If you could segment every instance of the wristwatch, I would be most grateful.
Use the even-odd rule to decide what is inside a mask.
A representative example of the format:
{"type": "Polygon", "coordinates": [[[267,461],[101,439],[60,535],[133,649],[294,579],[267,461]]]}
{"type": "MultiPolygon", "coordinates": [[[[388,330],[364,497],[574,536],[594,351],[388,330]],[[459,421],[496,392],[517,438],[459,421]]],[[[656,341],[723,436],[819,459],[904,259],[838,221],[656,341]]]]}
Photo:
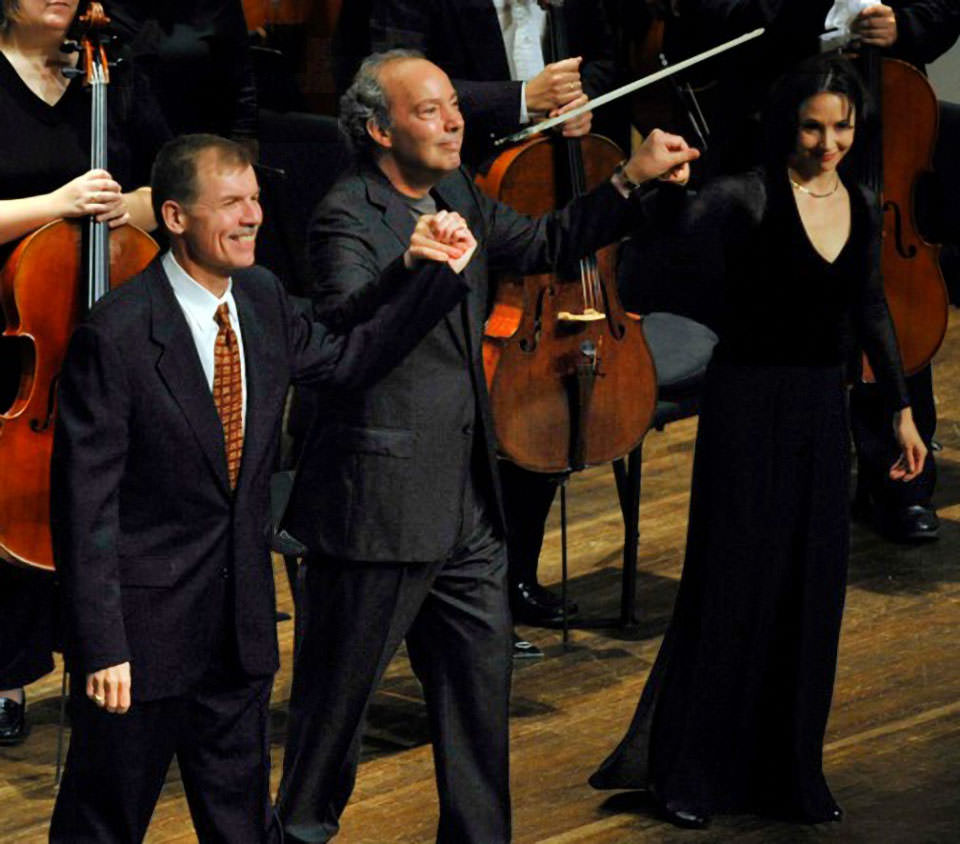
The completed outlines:
{"type": "Polygon", "coordinates": [[[611,182],[624,198],[629,198],[644,185],[636,182],[627,175],[625,168],[628,160],[624,159],[616,165],[615,169],[611,177],[611,182]]]}

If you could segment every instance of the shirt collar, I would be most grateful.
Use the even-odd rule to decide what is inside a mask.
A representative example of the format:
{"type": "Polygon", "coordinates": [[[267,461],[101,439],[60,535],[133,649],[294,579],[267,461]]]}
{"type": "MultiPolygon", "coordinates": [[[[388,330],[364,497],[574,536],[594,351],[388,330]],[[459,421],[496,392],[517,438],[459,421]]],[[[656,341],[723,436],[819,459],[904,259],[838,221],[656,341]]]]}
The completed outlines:
{"type": "Polygon", "coordinates": [[[222,297],[216,297],[206,288],[192,278],[177,261],[172,252],[168,251],[163,257],[162,264],[172,288],[178,301],[189,316],[205,329],[215,326],[214,315],[220,304],[227,303],[233,319],[237,319],[236,305],[232,293],[232,278],[228,280],[227,288],[222,297]]]}

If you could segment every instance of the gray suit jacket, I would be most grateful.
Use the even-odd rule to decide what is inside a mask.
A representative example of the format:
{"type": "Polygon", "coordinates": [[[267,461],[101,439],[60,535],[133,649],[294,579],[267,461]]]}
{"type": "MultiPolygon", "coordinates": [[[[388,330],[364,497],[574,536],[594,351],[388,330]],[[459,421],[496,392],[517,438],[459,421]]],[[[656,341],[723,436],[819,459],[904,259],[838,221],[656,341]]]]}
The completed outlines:
{"type": "MultiPolygon", "coordinates": [[[[464,304],[455,308],[375,386],[321,396],[322,414],[306,440],[286,520],[288,529],[316,553],[349,560],[406,563],[444,559],[453,550],[459,536],[465,487],[472,477],[483,493],[495,528],[503,533],[503,518],[498,488],[492,420],[482,366],[481,346],[484,322],[490,305],[489,273],[500,270],[523,273],[542,272],[617,239],[640,215],[646,203],[624,200],[608,182],[561,210],[534,221],[483,195],[462,168],[441,181],[432,191],[439,205],[461,213],[479,244],[463,273],[470,288],[464,304]]],[[[403,272],[402,257],[415,224],[410,209],[377,168],[367,167],[339,182],[322,201],[312,221],[309,238],[314,279],[313,295],[321,317],[331,325],[349,325],[365,313],[365,297],[379,279],[403,272]]],[[[453,272],[448,267],[426,262],[410,275],[453,272]]]]}

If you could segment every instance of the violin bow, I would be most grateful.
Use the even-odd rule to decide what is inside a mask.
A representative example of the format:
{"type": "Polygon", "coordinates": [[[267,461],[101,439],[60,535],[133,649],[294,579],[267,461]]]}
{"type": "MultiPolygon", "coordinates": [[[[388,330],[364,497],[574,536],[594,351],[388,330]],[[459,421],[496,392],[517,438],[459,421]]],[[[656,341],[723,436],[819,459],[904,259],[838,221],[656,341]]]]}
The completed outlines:
{"type": "Polygon", "coordinates": [[[655,83],[674,74],[759,37],[765,32],[765,28],[758,28],[752,31],[693,56],[603,94],[566,113],[544,120],[494,142],[495,147],[523,142],[534,136],[637,90],[655,83]]]}

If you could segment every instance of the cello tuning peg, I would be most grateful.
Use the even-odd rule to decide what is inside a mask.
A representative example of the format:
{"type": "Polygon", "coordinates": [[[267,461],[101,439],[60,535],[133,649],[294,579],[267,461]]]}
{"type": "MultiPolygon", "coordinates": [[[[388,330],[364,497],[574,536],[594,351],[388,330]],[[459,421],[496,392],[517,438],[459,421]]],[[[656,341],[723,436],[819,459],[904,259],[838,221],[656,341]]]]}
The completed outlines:
{"type": "Polygon", "coordinates": [[[108,66],[113,69],[120,68],[124,67],[128,61],[125,58],[119,57],[108,62],[108,66]]]}
{"type": "Polygon", "coordinates": [[[59,51],[63,53],[73,53],[80,52],[80,45],[74,40],[66,40],[60,45],[59,51]]]}
{"type": "Polygon", "coordinates": [[[83,76],[84,72],[80,69],[75,67],[67,67],[62,69],[62,73],[66,78],[71,79],[83,76]]]}

